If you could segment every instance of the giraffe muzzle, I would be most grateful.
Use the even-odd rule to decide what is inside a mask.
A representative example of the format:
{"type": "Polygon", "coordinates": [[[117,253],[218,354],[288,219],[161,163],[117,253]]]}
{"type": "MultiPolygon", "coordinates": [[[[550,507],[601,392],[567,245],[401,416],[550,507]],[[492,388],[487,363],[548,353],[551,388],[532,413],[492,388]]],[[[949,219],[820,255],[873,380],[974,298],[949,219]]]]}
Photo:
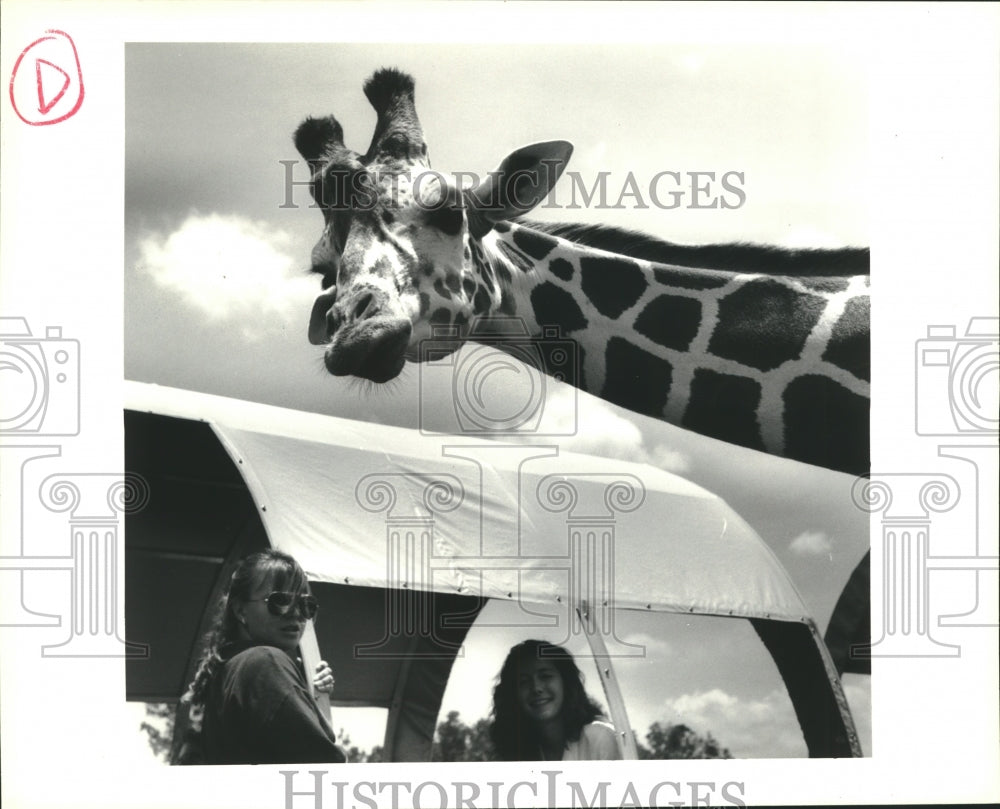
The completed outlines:
{"type": "Polygon", "coordinates": [[[375,316],[339,329],[334,335],[325,352],[324,362],[328,372],[335,376],[353,376],[379,383],[387,382],[399,375],[405,364],[405,355],[413,327],[408,319],[387,316],[375,316]]]}
{"type": "Polygon", "coordinates": [[[340,307],[333,305],[334,293],[323,293],[314,304],[309,331],[310,343],[327,346],[323,361],[328,372],[335,376],[353,376],[379,383],[388,381],[399,375],[405,363],[405,355],[412,332],[412,325],[407,318],[369,312],[374,308],[369,298],[360,296],[354,301],[346,317],[339,312],[340,307]]]}

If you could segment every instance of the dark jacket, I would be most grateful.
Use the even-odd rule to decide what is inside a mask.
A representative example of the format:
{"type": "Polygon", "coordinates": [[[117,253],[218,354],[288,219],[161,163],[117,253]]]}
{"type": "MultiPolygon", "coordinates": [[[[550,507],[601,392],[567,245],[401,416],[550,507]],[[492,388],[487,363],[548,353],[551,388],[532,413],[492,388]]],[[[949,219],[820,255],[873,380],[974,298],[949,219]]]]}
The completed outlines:
{"type": "Polygon", "coordinates": [[[301,668],[288,654],[277,648],[268,646],[234,646],[222,651],[224,662],[214,674],[206,696],[202,735],[205,764],[340,763],[345,761],[344,752],[336,745],[334,733],[315,702],[301,668]]]}

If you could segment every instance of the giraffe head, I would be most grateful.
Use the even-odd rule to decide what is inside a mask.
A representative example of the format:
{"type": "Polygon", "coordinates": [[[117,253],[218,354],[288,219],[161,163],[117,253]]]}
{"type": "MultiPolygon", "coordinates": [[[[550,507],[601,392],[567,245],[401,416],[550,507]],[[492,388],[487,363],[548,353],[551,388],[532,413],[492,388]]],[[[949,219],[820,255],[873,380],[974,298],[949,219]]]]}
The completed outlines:
{"type": "Polygon", "coordinates": [[[342,128],[333,117],[305,120],[295,133],[296,148],[310,164],[313,196],[323,212],[326,225],[312,252],[312,270],[322,276],[323,290],[314,303],[309,326],[310,342],[326,346],[324,361],[330,374],[385,382],[399,375],[406,359],[420,360],[420,342],[433,336],[435,326],[456,326],[454,333],[464,337],[471,319],[501,311],[505,281],[494,273],[480,243],[496,223],[529,212],[545,198],[560,175],[573,149],[570,144],[559,140],[516,149],[488,178],[468,189],[430,168],[422,130],[415,110],[413,78],[391,68],[377,72],[365,83],[364,92],[377,112],[377,122],[371,145],[364,156],[344,146],[342,128]]]}

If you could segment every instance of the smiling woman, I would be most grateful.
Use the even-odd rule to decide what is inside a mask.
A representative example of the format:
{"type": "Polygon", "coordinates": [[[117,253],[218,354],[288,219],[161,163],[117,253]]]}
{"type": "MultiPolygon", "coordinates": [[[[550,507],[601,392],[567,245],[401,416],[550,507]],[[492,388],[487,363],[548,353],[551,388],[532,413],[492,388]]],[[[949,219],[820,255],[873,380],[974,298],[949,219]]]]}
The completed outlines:
{"type": "MultiPolygon", "coordinates": [[[[193,733],[175,763],[235,764],[302,762],[344,762],[346,758],[312,697],[299,661],[294,658],[307,621],[316,617],[317,601],[310,593],[305,573],[293,557],[272,549],[247,556],[235,571],[194,678],[182,701],[190,703],[193,733]]],[[[313,685],[318,691],[331,692],[335,680],[325,661],[317,665],[313,685]]]]}
{"type": "Polygon", "coordinates": [[[599,706],[585,691],[581,673],[571,654],[563,648],[545,641],[527,640],[513,647],[505,660],[494,692],[493,721],[490,734],[499,758],[506,760],[608,760],[621,758],[613,726],[600,720],[602,712],[599,706]]]}

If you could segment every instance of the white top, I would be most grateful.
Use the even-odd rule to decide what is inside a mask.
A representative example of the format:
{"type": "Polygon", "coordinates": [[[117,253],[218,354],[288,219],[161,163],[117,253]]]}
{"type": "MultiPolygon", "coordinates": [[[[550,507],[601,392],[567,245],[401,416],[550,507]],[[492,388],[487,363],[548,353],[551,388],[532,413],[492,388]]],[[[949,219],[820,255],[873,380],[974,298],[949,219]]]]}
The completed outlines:
{"type": "Polygon", "coordinates": [[[564,761],[619,760],[621,757],[618,746],[614,727],[606,722],[594,721],[584,726],[580,737],[577,741],[568,743],[562,759],[564,761]]]}
{"type": "MultiPolygon", "coordinates": [[[[476,595],[504,600],[519,592],[522,602],[551,605],[559,596],[568,601],[566,565],[550,565],[540,560],[567,559],[567,527],[574,519],[614,517],[615,543],[599,556],[614,567],[613,597],[616,609],[714,614],[798,621],[810,614],[772,551],[724,501],[691,483],[651,466],[558,451],[558,455],[527,458],[507,445],[484,446],[483,436],[440,435],[290,410],[129,381],[126,387],[127,409],[209,422],[246,482],[272,546],[293,554],[312,580],[375,587],[398,586],[386,566],[391,520],[433,519],[433,532],[416,544],[407,589],[467,594],[470,581],[476,581],[476,595]]],[[[868,549],[867,535],[839,559],[847,576],[868,549]]]]}

